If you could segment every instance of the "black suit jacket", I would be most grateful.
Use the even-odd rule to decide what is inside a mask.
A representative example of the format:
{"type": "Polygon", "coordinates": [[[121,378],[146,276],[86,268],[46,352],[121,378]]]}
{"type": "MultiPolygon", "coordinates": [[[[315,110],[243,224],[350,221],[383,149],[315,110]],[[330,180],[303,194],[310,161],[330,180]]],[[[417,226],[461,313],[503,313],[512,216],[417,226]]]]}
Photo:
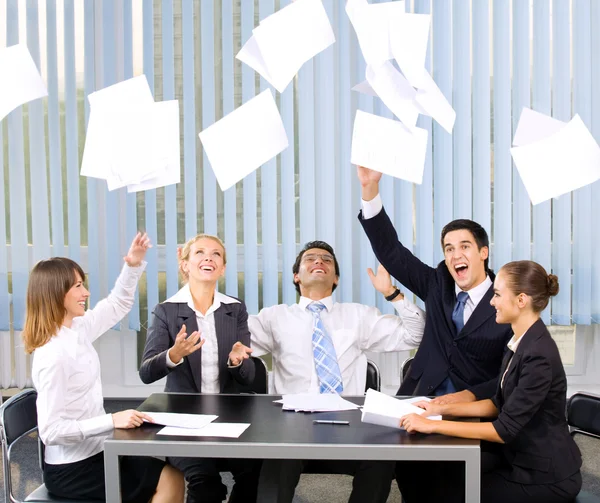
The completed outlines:
{"type": "MultiPolygon", "coordinates": [[[[423,263],[399,242],[396,232],[384,208],[377,216],[365,220],[359,213],[359,219],[370,241],[376,257],[389,273],[424,301],[426,306],[426,321],[423,338],[409,372],[398,391],[398,395],[430,395],[449,375],[458,391],[469,389],[479,399],[489,398],[494,395],[503,354],[512,335],[511,325],[498,325],[495,320],[495,309],[489,304],[493,294],[492,286],[479,303],[459,334],[452,320],[452,313],[456,301],[455,282],[443,261],[435,269],[423,263]]],[[[494,275],[490,272],[490,278],[494,281],[494,275]]]]}
{"type": "MultiPolygon", "coordinates": [[[[172,368],[167,367],[166,353],[175,344],[175,338],[185,323],[187,333],[191,334],[198,329],[196,314],[186,303],[162,303],[155,306],[152,324],[148,331],[142,362],[139,373],[142,381],[148,384],[167,376],[165,392],[201,393],[201,349],[187,356],[182,364],[172,368]]],[[[244,302],[239,303],[223,304],[214,312],[218,348],[220,392],[225,393],[234,393],[247,390],[254,380],[255,372],[254,361],[246,358],[240,367],[232,368],[227,367],[228,357],[234,343],[238,341],[250,347],[250,334],[247,323],[248,315],[244,302]]]]}
{"type": "Polygon", "coordinates": [[[500,381],[493,401],[499,411],[498,418],[492,423],[505,444],[501,447],[509,467],[501,469],[506,479],[523,484],[551,484],[561,481],[577,472],[581,466],[581,453],[569,433],[566,415],[567,380],[557,347],[543,322],[539,319],[524,335],[509,365],[512,352],[507,352],[501,370],[500,378],[508,367],[502,388],[500,381]]]}

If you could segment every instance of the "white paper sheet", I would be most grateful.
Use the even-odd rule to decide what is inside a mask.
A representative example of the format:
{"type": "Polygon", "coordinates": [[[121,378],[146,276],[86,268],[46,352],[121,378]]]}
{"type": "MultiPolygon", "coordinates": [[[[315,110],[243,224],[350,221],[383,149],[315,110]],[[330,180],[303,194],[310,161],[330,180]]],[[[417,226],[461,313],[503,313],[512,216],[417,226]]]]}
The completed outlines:
{"type": "Polygon", "coordinates": [[[378,97],[377,94],[366,80],[362,82],[361,82],[350,89],[353,91],[372,96],[377,97],[378,97]]]}
{"type": "Polygon", "coordinates": [[[370,4],[365,0],[348,0],[346,4],[346,12],[355,30],[363,56],[367,64],[376,64],[393,58],[390,39],[390,28],[396,26],[399,16],[405,15],[405,1],[388,2],[377,4],[370,4]]]}
{"type": "MultiPolygon", "coordinates": [[[[362,422],[401,429],[399,425],[399,419],[404,416],[411,413],[422,414],[424,410],[412,404],[426,397],[416,397],[412,399],[404,400],[398,399],[371,389],[369,389],[366,394],[361,418],[362,422]]],[[[429,416],[428,419],[436,420],[440,420],[442,416],[429,416]]]]}
{"type": "Polygon", "coordinates": [[[47,89],[26,45],[18,44],[0,50],[0,121],[6,117],[10,112],[19,106],[31,101],[48,95],[47,89]]]}
{"type": "Polygon", "coordinates": [[[284,126],[271,91],[266,90],[200,133],[199,136],[221,189],[224,191],[288,147],[288,141],[284,126]]]}
{"type": "Polygon", "coordinates": [[[283,410],[293,410],[297,412],[328,412],[335,411],[354,410],[359,409],[357,405],[343,398],[339,395],[334,393],[325,393],[321,394],[309,393],[299,393],[297,394],[291,394],[283,395],[282,399],[283,403],[283,410]]]}
{"type": "Polygon", "coordinates": [[[215,415],[195,414],[167,413],[155,412],[149,412],[141,411],[153,419],[155,424],[175,427],[179,428],[196,429],[203,428],[219,417],[215,415]]]}
{"type": "Polygon", "coordinates": [[[511,148],[511,155],[531,200],[534,205],[592,183],[600,179],[600,148],[580,117],[576,115],[565,127],[553,134],[530,144],[511,148]]]}
{"type": "Polygon", "coordinates": [[[426,130],[420,128],[408,129],[400,122],[357,110],[354,124],[351,154],[351,163],[369,168],[401,179],[420,184],[422,180],[427,146],[428,134],[426,130]]]}
{"type": "Polygon", "coordinates": [[[236,57],[253,68],[275,87],[279,92],[283,92],[303,64],[335,42],[335,37],[326,12],[321,0],[297,0],[261,21],[258,27],[253,30],[253,34],[236,57]]]}
{"type": "Polygon", "coordinates": [[[538,141],[557,133],[566,127],[567,123],[528,108],[523,108],[521,113],[512,143],[514,147],[523,146],[538,141]]]}
{"type": "Polygon", "coordinates": [[[157,433],[158,435],[181,436],[208,437],[215,437],[238,438],[250,425],[250,423],[211,423],[206,426],[198,429],[180,428],[172,427],[168,426],[162,429],[157,433]]]}
{"type": "Polygon", "coordinates": [[[137,184],[127,184],[128,193],[153,189],[179,183],[181,174],[180,139],[180,129],[179,102],[175,100],[154,103],[152,109],[152,121],[150,150],[152,158],[153,174],[137,184]]]}
{"type": "Polygon", "coordinates": [[[426,14],[413,14],[407,13],[402,16],[398,16],[392,19],[390,29],[390,45],[392,54],[404,76],[413,87],[420,88],[423,84],[423,72],[425,69],[425,63],[430,30],[430,15],[426,14]]]}
{"type": "Polygon", "coordinates": [[[440,124],[448,133],[452,133],[453,126],[456,118],[456,114],[452,107],[431,76],[427,71],[423,70],[421,82],[421,87],[418,89],[415,101],[418,106],[422,109],[420,112],[430,116],[440,124]]]}
{"type": "Polygon", "coordinates": [[[376,94],[397,118],[406,126],[410,128],[414,128],[418,119],[419,111],[415,105],[414,100],[416,96],[416,91],[405,78],[393,65],[389,60],[380,64],[368,65],[366,71],[366,75],[367,81],[376,94]]]}

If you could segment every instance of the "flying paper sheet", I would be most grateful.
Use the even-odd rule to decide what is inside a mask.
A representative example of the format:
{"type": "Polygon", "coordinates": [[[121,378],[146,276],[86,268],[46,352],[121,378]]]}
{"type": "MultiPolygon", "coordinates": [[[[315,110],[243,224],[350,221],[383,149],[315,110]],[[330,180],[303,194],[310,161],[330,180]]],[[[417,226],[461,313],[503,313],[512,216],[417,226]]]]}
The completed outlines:
{"type": "Polygon", "coordinates": [[[421,81],[421,87],[417,90],[417,94],[415,99],[417,106],[421,108],[421,113],[430,116],[438,122],[448,133],[452,133],[453,126],[456,118],[456,114],[452,107],[429,73],[423,69],[421,81]]]}
{"type": "Polygon", "coordinates": [[[390,35],[390,27],[396,27],[400,16],[405,15],[405,4],[403,0],[376,4],[370,4],[365,0],[348,0],[346,4],[346,12],[355,30],[363,56],[367,64],[376,64],[393,58],[390,35]]]}
{"type": "Polygon", "coordinates": [[[357,110],[354,125],[351,154],[351,163],[369,168],[401,179],[420,184],[422,179],[427,148],[428,132],[420,128],[409,129],[399,122],[357,110]]]}
{"type": "Polygon", "coordinates": [[[19,44],[0,50],[0,121],[6,117],[10,112],[19,106],[28,102],[48,95],[47,89],[33,60],[26,45],[19,44]]]}
{"type": "MultiPolygon", "coordinates": [[[[389,396],[369,388],[366,394],[361,418],[362,422],[400,429],[399,422],[400,418],[410,413],[423,414],[424,410],[412,404],[418,399],[404,400],[389,396]]],[[[429,416],[428,419],[437,420],[441,420],[441,416],[429,416]]]]}
{"type": "Polygon", "coordinates": [[[376,94],[380,97],[383,102],[406,127],[414,128],[418,119],[419,111],[415,105],[414,100],[416,96],[416,91],[404,77],[393,65],[390,61],[386,62],[367,66],[366,73],[367,82],[376,94]]]}
{"type": "Polygon", "coordinates": [[[241,49],[236,58],[247,64],[260,74],[280,92],[284,90],[304,63],[322,51],[335,42],[335,37],[326,12],[321,0],[297,0],[261,21],[258,27],[253,30],[253,35],[241,49]]]}
{"type": "Polygon", "coordinates": [[[430,30],[430,15],[424,14],[412,14],[408,13],[401,16],[397,16],[390,20],[390,45],[392,54],[404,76],[413,87],[418,88],[422,87],[423,83],[423,72],[425,69],[425,63],[430,30]]]}
{"type": "Polygon", "coordinates": [[[221,189],[225,191],[260,166],[283,151],[288,145],[288,141],[284,126],[271,91],[266,90],[200,133],[199,136],[221,189]]]}
{"type": "Polygon", "coordinates": [[[520,116],[513,140],[513,147],[523,146],[543,139],[557,133],[568,125],[567,123],[528,108],[523,108],[520,116]]]}
{"type": "Polygon", "coordinates": [[[563,127],[559,128],[554,119],[537,114],[527,112],[520,117],[526,121],[524,126],[519,123],[516,138],[521,145],[511,148],[512,157],[531,200],[534,205],[592,183],[600,179],[600,148],[578,114],[563,127]],[[537,138],[539,131],[551,132],[548,136],[528,144],[521,143],[532,138],[537,138]]]}

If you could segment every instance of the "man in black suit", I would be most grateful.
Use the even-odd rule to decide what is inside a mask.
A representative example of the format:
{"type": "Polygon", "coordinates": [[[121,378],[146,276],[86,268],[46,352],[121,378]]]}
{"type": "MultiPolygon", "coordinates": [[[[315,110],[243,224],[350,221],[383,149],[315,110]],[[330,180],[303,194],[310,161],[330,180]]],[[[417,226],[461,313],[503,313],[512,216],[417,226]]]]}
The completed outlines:
{"type": "MultiPolygon", "coordinates": [[[[494,274],[488,268],[489,240],[486,231],[478,224],[470,220],[455,220],[444,227],[441,238],[445,259],[435,268],[426,265],[402,245],[393,226],[382,205],[378,185],[382,173],[358,166],[358,175],[362,189],[362,210],[358,218],[370,241],[377,258],[390,274],[423,300],[426,306],[426,320],[423,338],[409,371],[398,391],[398,395],[436,395],[436,403],[468,402],[492,397],[496,390],[498,375],[506,345],[512,334],[510,325],[498,325],[495,320],[495,309],[489,304],[493,294],[494,274]]],[[[415,470],[425,469],[430,473],[440,470],[455,472],[458,478],[464,470],[463,463],[431,462],[421,468],[417,463],[398,462],[396,468],[396,476],[400,490],[410,481],[415,470]]]]}

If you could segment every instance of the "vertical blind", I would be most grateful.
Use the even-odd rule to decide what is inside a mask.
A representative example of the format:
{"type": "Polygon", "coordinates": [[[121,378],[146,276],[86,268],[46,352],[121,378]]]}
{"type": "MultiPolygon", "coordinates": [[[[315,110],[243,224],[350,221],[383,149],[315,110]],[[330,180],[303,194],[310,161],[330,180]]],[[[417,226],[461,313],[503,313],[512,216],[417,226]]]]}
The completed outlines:
{"type": "MultiPolygon", "coordinates": [[[[26,363],[17,338],[23,324],[28,271],[38,259],[63,254],[83,263],[89,276],[92,305],[105,295],[119,273],[121,258],[137,228],[148,231],[155,246],[148,252],[148,265],[139,300],[128,319],[129,329],[147,326],[152,307],[178,289],[177,246],[199,232],[218,234],[225,242],[229,257],[223,291],[244,299],[251,314],[268,305],[296,302],[291,270],[298,249],[307,241],[321,238],[335,247],[342,271],[336,300],[369,303],[391,313],[391,308],[371,286],[365,269],[377,265],[356,218],[360,203],[360,188],[350,158],[352,123],[357,109],[393,117],[377,98],[351,92],[351,87],[364,79],[365,65],[342,0],[324,0],[337,42],[304,65],[291,85],[276,98],[291,146],[228,191],[221,192],[196,134],[270,86],[251,69],[234,58],[260,20],[289,4],[293,0],[92,0],[0,0],[0,47],[26,43],[48,86],[48,98],[22,106],[0,123],[0,206],[4,211],[0,227],[0,309],[0,349],[3,363],[12,354],[12,366],[2,365],[0,386],[23,385],[26,363]],[[78,176],[89,112],[87,94],[144,72],[157,100],[180,100],[182,183],[142,193],[107,192],[105,182],[78,176]]],[[[458,114],[452,136],[428,117],[420,116],[418,125],[430,132],[423,182],[420,186],[385,176],[381,184],[382,198],[402,241],[425,262],[434,265],[443,258],[439,238],[443,225],[454,218],[471,218],[481,223],[491,235],[491,267],[496,268],[513,259],[534,259],[559,276],[561,291],[543,315],[547,324],[588,324],[600,321],[600,238],[596,223],[600,213],[600,187],[598,183],[533,207],[510,157],[511,138],[523,106],[567,121],[577,112],[596,138],[600,140],[600,97],[591,91],[600,87],[600,31],[600,3],[589,0],[405,0],[406,11],[432,14],[432,26],[426,66],[458,114]]]]}

